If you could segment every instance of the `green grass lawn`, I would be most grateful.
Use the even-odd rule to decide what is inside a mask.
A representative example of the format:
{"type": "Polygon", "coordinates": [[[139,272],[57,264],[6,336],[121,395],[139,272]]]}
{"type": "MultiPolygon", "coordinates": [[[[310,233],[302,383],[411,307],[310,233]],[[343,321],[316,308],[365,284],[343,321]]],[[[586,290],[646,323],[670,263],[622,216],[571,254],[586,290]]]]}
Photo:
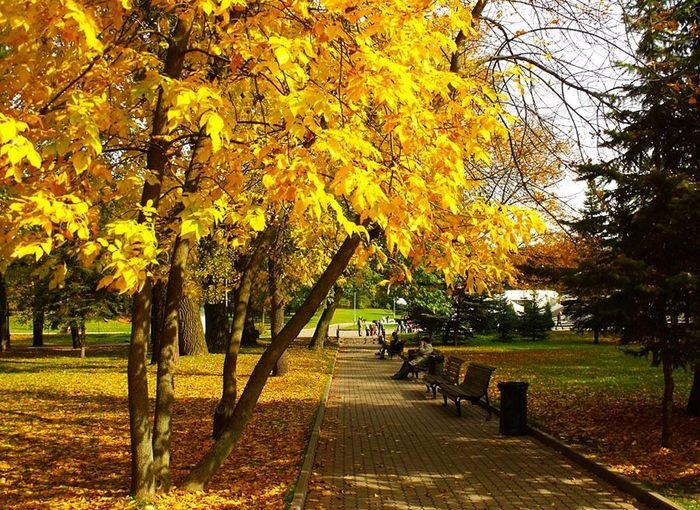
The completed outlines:
{"type": "MultiPolygon", "coordinates": [[[[86,330],[88,334],[117,333],[130,333],[131,327],[129,320],[96,321],[90,320],[86,322],[86,330]]],[[[22,321],[19,317],[13,316],[10,319],[10,328],[11,334],[32,334],[32,323],[22,321]]],[[[61,333],[57,330],[49,330],[47,327],[44,332],[48,334],[61,333]]]]}
{"type": "MultiPolygon", "coordinates": [[[[353,310],[352,308],[337,308],[332,319],[332,324],[345,324],[346,326],[340,329],[347,330],[352,330],[357,328],[356,324],[357,318],[361,317],[366,321],[378,320],[384,318],[393,319],[393,314],[392,310],[377,308],[365,308],[353,310]]],[[[314,328],[319,321],[322,311],[318,310],[307,324],[306,328],[314,328]]]]}
{"type": "MultiPolygon", "coordinates": [[[[90,334],[86,336],[86,349],[89,350],[91,345],[119,344],[127,344],[130,340],[129,332],[124,333],[90,334]]],[[[45,333],[44,338],[44,347],[52,347],[73,346],[70,334],[50,334],[45,333]]],[[[32,345],[32,338],[31,333],[15,333],[11,339],[12,345],[18,347],[28,347],[32,345]]]]}
{"type": "MultiPolygon", "coordinates": [[[[353,309],[340,308],[336,310],[332,323],[348,324],[346,329],[350,330],[355,328],[356,317],[362,317],[368,321],[377,320],[384,317],[393,318],[393,310],[377,308],[364,308],[355,310],[355,320],[353,320],[353,309]]],[[[86,321],[86,328],[88,335],[111,333],[129,334],[131,327],[129,322],[124,320],[111,320],[109,321],[86,321]]],[[[20,338],[25,335],[32,335],[32,322],[25,322],[14,316],[10,320],[10,332],[20,338]]],[[[47,345],[62,345],[66,343],[66,337],[61,331],[45,329],[45,337],[47,345]]],[[[321,316],[321,311],[317,311],[305,328],[314,328],[321,316]]],[[[265,316],[264,337],[266,332],[269,336],[269,315],[265,316]]],[[[261,324],[261,316],[256,317],[259,328],[261,324]]]]}

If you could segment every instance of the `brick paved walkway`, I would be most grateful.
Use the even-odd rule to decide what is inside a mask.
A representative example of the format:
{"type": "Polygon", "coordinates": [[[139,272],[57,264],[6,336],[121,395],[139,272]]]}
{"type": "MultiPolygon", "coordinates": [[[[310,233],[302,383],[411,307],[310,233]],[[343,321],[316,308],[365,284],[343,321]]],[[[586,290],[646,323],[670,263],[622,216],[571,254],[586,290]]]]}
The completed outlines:
{"type": "Polygon", "coordinates": [[[448,410],[441,406],[442,400],[426,400],[423,385],[413,381],[395,381],[388,377],[399,368],[399,360],[377,360],[368,345],[344,345],[339,354],[306,503],[305,510],[416,509],[441,510],[464,509],[628,509],[641,508],[632,498],[570,463],[567,459],[528,437],[506,437],[498,435],[498,418],[486,422],[483,408],[464,403],[462,417],[457,417],[452,402],[448,410]]]}

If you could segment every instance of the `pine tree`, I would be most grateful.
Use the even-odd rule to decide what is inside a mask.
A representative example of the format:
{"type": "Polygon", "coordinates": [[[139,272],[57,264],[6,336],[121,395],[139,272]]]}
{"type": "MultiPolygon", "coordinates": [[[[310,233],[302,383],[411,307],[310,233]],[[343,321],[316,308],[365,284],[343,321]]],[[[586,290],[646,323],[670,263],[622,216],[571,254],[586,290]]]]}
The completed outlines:
{"type": "MultiPolygon", "coordinates": [[[[594,180],[589,179],[585,199],[579,219],[568,224],[575,233],[577,251],[579,255],[578,264],[563,274],[561,280],[567,293],[570,297],[565,301],[566,313],[573,321],[573,328],[578,331],[592,331],[595,345],[599,343],[600,333],[606,330],[611,319],[609,311],[605,303],[609,290],[607,286],[609,280],[605,261],[607,254],[602,245],[609,236],[607,223],[609,219],[603,208],[604,193],[597,186],[594,180]]],[[[581,167],[582,172],[588,167],[581,167]]]]}
{"type": "Polygon", "coordinates": [[[518,324],[518,317],[514,310],[513,306],[503,296],[497,299],[495,309],[495,314],[497,322],[498,339],[501,341],[508,342],[515,340],[515,336],[518,324]]]}
{"type": "Polygon", "coordinates": [[[536,295],[533,291],[532,298],[524,302],[523,313],[520,317],[518,323],[518,330],[522,337],[530,341],[544,340],[553,326],[551,310],[548,311],[537,303],[536,295]]]}
{"type": "Polygon", "coordinates": [[[610,161],[581,168],[583,178],[598,180],[604,185],[604,200],[608,208],[605,235],[599,236],[600,250],[589,262],[589,275],[606,275],[606,280],[599,288],[599,304],[609,310],[608,325],[620,334],[622,341],[639,345],[639,353],[650,355],[653,364],[662,366],[664,377],[662,446],[671,446],[671,415],[673,403],[673,371],[677,366],[694,361],[689,353],[695,352],[693,330],[698,321],[698,295],[700,279],[700,191],[698,187],[700,175],[700,115],[697,77],[700,73],[700,8],[695,0],[684,0],[672,4],[658,0],[638,0],[629,10],[626,22],[630,30],[639,34],[638,62],[627,69],[635,78],[625,90],[627,104],[634,105],[611,114],[622,127],[609,133],[608,145],[620,155],[610,161]]]}

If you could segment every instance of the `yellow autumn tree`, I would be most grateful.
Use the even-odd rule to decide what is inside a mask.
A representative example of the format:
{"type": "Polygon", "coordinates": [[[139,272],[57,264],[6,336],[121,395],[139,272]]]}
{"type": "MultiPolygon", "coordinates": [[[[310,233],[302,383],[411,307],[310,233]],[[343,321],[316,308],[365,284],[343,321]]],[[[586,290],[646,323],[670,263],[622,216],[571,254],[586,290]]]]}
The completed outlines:
{"type": "Polygon", "coordinates": [[[343,230],[345,237],[296,315],[280,331],[260,359],[220,437],[183,482],[186,489],[202,489],[240,439],[272,367],[317,308],[353,256],[385,258],[396,255],[442,272],[448,282],[463,275],[470,289],[482,291],[511,272],[509,256],[543,224],[529,209],[499,204],[484,196],[479,171],[490,163],[489,143],[506,135],[509,117],[473,56],[471,42],[479,36],[474,23],[485,2],[467,6],[462,1],[308,0],[257,1],[235,0],[150,0],[0,0],[0,93],[0,184],[12,201],[3,234],[15,257],[49,258],[58,245],[68,245],[85,264],[100,264],[105,274],[101,284],[133,295],[132,329],[128,370],[133,494],[144,498],[170,486],[170,448],[177,338],[177,305],[182,294],[191,247],[216,224],[227,224],[243,244],[253,243],[281,207],[289,211],[287,220],[299,237],[314,236],[313,225],[322,222],[343,230]],[[145,365],[153,269],[167,260],[166,320],[158,367],[155,420],[151,430],[145,365]],[[171,238],[164,244],[154,225],[163,224],[171,238]],[[115,203],[121,203],[119,217],[101,214],[115,203]]]}

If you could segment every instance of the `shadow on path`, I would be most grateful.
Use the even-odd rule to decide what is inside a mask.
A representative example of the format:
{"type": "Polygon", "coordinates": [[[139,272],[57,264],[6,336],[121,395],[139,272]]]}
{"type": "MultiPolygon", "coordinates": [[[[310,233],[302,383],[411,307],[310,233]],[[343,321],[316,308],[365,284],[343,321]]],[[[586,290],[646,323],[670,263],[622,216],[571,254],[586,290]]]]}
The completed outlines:
{"type": "Polygon", "coordinates": [[[533,509],[546,508],[569,509],[625,509],[642,508],[634,499],[570,463],[567,459],[528,437],[506,437],[498,434],[498,420],[486,421],[483,408],[465,404],[462,417],[456,417],[453,403],[443,408],[441,398],[426,401],[424,385],[417,381],[395,381],[388,377],[400,367],[400,360],[376,360],[372,350],[363,345],[344,345],[339,355],[306,504],[306,510],[357,509],[533,509]]]}

